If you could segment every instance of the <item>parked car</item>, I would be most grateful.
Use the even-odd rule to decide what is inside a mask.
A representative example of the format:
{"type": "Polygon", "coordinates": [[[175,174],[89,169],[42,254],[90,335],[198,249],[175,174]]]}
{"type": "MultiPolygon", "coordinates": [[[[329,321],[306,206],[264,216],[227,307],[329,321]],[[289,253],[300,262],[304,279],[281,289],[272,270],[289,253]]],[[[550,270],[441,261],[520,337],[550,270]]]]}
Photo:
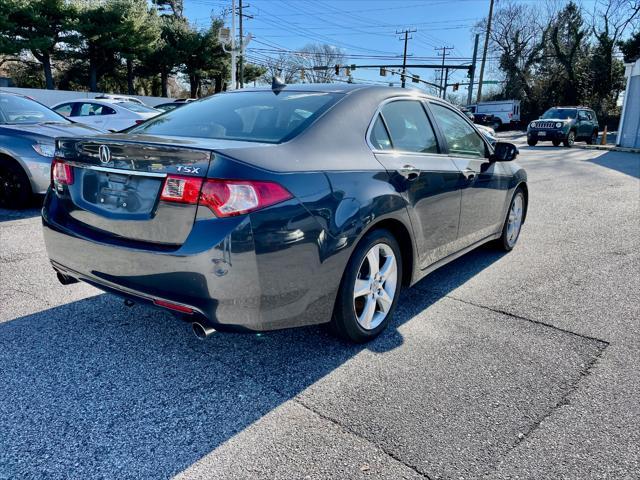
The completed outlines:
{"type": "Polygon", "coordinates": [[[487,126],[481,125],[477,125],[476,123],[476,128],[482,133],[492,146],[493,146],[497,143],[497,139],[495,130],[492,128],[487,126]]]}
{"type": "Polygon", "coordinates": [[[219,94],[169,112],[130,130],[128,134],[109,134],[94,138],[74,137],[58,140],[52,183],[43,208],[44,239],[50,260],[62,284],[81,280],[131,300],[179,312],[192,322],[194,332],[201,338],[216,330],[235,329],[258,331],[329,322],[333,331],[349,341],[364,342],[377,336],[389,323],[403,286],[411,286],[428,273],[488,241],[507,251],[514,247],[526,216],[528,195],[525,171],[512,161],[519,152],[513,144],[498,142],[494,149],[459,110],[443,100],[407,89],[360,85],[276,85],[273,90],[247,89],[219,94]]]}
{"type": "Polygon", "coordinates": [[[107,94],[103,94],[94,98],[100,100],[104,99],[105,100],[109,100],[123,102],[129,102],[136,103],[141,105],[145,105],[143,101],[137,98],[130,96],[121,95],[107,94]]]}
{"type": "Polygon", "coordinates": [[[71,122],[43,105],[27,97],[11,93],[0,92],[0,206],[11,208],[19,208],[27,206],[33,194],[44,194],[50,184],[50,168],[54,152],[54,141],[56,137],[68,135],[90,135],[102,132],[95,129],[71,122]]]}
{"type": "Polygon", "coordinates": [[[163,112],[172,110],[176,108],[180,107],[187,104],[184,102],[172,102],[168,103],[164,103],[157,105],[154,106],[155,109],[163,111],[163,112]]]}
{"type": "Polygon", "coordinates": [[[540,119],[531,122],[528,127],[527,132],[527,142],[529,146],[534,146],[540,141],[551,141],[554,146],[559,146],[561,142],[565,147],[571,147],[577,141],[584,141],[588,144],[593,144],[597,142],[599,126],[595,112],[591,109],[587,107],[553,107],[545,112],[540,119]]]}
{"type": "Polygon", "coordinates": [[[89,99],[85,98],[58,103],[52,107],[53,110],[71,120],[107,131],[115,132],[124,130],[162,113],[161,111],[138,103],[113,99],[89,99]]]}
{"type": "Polygon", "coordinates": [[[484,125],[488,125],[497,130],[504,126],[517,126],[520,121],[520,100],[502,100],[500,101],[494,101],[482,102],[467,107],[476,115],[476,122],[484,125]]]}

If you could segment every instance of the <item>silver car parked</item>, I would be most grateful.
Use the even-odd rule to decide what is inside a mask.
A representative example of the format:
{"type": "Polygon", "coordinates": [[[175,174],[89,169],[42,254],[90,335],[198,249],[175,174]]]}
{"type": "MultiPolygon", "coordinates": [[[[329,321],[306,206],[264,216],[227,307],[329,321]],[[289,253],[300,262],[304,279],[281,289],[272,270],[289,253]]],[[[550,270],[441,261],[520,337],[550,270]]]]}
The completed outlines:
{"type": "Polygon", "coordinates": [[[73,135],[89,135],[100,133],[100,130],[71,122],[43,105],[27,97],[0,91],[0,207],[21,208],[27,206],[33,194],[45,194],[50,182],[50,169],[54,154],[54,142],[57,137],[73,135]]]}

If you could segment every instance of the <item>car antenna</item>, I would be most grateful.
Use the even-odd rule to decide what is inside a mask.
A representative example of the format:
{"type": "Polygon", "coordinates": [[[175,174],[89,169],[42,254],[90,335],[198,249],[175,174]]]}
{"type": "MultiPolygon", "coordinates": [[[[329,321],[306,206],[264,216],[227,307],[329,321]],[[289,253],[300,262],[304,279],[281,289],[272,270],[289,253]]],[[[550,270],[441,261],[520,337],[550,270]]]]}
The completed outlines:
{"type": "Polygon", "coordinates": [[[281,90],[285,87],[286,87],[286,83],[279,77],[277,76],[273,76],[272,79],[272,83],[271,87],[273,91],[276,95],[280,93],[281,90]]]}

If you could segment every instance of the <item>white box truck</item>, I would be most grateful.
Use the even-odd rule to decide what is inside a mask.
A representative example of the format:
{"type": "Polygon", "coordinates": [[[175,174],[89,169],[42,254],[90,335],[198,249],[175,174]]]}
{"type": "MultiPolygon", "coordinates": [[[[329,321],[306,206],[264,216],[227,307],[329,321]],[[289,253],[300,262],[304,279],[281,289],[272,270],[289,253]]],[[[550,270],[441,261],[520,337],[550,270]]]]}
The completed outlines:
{"type": "Polygon", "coordinates": [[[492,121],[491,126],[496,130],[503,126],[517,126],[520,121],[520,100],[504,100],[502,101],[494,101],[482,102],[468,106],[472,113],[477,114],[491,115],[494,117],[492,121]]]}

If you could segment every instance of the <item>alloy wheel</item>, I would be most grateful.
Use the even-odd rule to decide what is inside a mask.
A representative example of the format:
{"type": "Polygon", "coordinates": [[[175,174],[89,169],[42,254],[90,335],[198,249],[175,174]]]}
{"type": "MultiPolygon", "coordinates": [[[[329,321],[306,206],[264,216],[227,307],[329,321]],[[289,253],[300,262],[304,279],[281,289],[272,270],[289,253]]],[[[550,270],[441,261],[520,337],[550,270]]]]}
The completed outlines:
{"type": "Polygon", "coordinates": [[[570,132],[568,135],[567,142],[569,146],[573,146],[573,145],[575,142],[575,134],[574,132],[570,132]]]}
{"type": "Polygon", "coordinates": [[[377,243],[370,248],[360,265],[356,278],[353,291],[353,305],[358,323],[364,330],[372,330],[379,326],[387,316],[392,306],[398,283],[398,275],[397,260],[391,247],[385,243],[377,243]]]}
{"type": "Polygon", "coordinates": [[[514,246],[518,238],[522,223],[524,203],[524,198],[522,193],[518,192],[515,196],[511,204],[508,217],[506,240],[510,248],[514,246]]]}

